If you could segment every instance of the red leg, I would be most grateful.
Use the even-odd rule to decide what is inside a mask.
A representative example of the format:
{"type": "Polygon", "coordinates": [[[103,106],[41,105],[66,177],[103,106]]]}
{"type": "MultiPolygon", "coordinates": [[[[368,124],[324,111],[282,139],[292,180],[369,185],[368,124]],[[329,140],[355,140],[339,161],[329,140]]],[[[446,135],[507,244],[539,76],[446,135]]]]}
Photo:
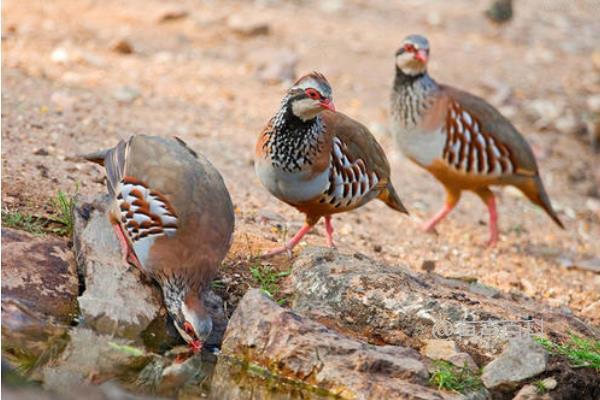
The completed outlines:
{"type": "Polygon", "coordinates": [[[331,216],[325,216],[325,221],[326,235],[327,245],[332,248],[336,248],[333,240],[333,234],[334,230],[331,221],[331,216]]]}
{"type": "Polygon", "coordinates": [[[264,253],[261,257],[270,257],[281,253],[286,252],[291,259],[292,255],[292,250],[300,241],[304,236],[307,233],[311,230],[312,226],[313,225],[305,224],[304,225],[296,234],[296,235],[283,246],[269,251],[264,253]]]}
{"type": "Polygon", "coordinates": [[[432,218],[421,227],[426,232],[434,232],[435,226],[447,216],[455,207],[457,205],[460,198],[460,193],[446,188],[447,195],[446,198],[446,202],[442,209],[432,218]]]}
{"type": "Polygon", "coordinates": [[[497,212],[495,198],[493,194],[487,199],[487,204],[489,212],[490,224],[489,228],[490,232],[490,238],[487,244],[489,247],[493,247],[497,243],[499,236],[497,224],[498,217],[497,212]]]}
{"type": "Polygon", "coordinates": [[[136,256],[134,251],[129,244],[121,227],[119,224],[112,224],[114,230],[119,241],[122,253],[122,258],[124,262],[128,264],[132,264],[138,268],[142,270],[141,264],[136,256]]]}
{"type": "Polygon", "coordinates": [[[482,188],[484,189],[479,189],[476,193],[488,207],[489,215],[489,226],[490,236],[486,246],[493,247],[497,242],[499,238],[498,227],[497,220],[498,222],[498,216],[496,206],[495,197],[492,191],[487,188],[482,188]]]}

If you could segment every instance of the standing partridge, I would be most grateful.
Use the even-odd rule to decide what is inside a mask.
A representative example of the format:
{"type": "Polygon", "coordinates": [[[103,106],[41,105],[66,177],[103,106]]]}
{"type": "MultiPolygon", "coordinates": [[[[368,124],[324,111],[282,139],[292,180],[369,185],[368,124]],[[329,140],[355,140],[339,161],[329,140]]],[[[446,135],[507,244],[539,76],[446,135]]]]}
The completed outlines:
{"type": "Polygon", "coordinates": [[[391,183],[389,164],[383,150],[366,127],[343,114],[336,112],[332,99],[332,90],[324,75],[314,72],[299,79],[288,91],[277,112],[270,120],[258,139],[255,156],[255,168],[260,181],[275,197],[299,210],[306,215],[305,225],[285,246],[269,251],[265,256],[286,252],[291,256],[291,250],[320,219],[324,216],[328,246],[333,247],[333,229],[330,215],[358,208],[377,197],[390,207],[400,212],[407,213],[391,183]]]}
{"type": "Polygon", "coordinates": [[[498,241],[497,215],[494,195],[489,187],[495,185],[512,185],[518,188],[534,203],[542,207],[560,227],[565,228],[554,210],[542,183],[534,155],[528,144],[512,124],[487,102],[476,96],[449,86],[439,84],[430,77],[427,71],[427,63],[429,56],[429,44],[426,38],[418,35],[411,35],[404,39],[401,47],[396,53],[396,73],[391,99],[392,130],[402,152],[410,159],[427,170],[444,185],[447,194],[446,203],[442,210],[424,225],[424,229],[430,231],[456,206],[463,190],[474,191],[488,206],[490,217],[490,234],[489,245],[494,245],[498,241]]]}
{"type": "Polygon", "coordinates": [[[104,166],[106,170],[108,191],[113,198],[108,215],[122,248],[124,258],[160,284],[167,310],[178,332],[194,351],[198,351],[212,330],[212,321],[202,301],[202,292],[209,287],[213,277],[230,246],[234,223],[234,214],[229,194],[219,173],[203,156],[197,154],[177,138],[168,138],[140,135],[118,143],[116,147],[83,156],[89,160],[104,166]]]}

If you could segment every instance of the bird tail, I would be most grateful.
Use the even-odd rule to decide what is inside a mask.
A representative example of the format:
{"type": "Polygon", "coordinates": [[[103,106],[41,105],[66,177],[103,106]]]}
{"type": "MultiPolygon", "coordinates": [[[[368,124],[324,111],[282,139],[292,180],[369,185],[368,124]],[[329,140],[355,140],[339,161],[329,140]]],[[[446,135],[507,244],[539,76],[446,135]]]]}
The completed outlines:
{"type": "Polygon", "coordinates": [[[389,207],[393,209],[402,213],[409,214],[408,210],[405,208],[391,183],[390,182],[380,193],[378,197],[383,202],[389,207]]]}
{"type": "Polygon", "coordinates": [[[541,207],[560,228],[565,229],[564,225],[553,208],[549,197],[539,176],[535,176],[526,181],[524,185],[520,185],[519,189],[535,204],[541,207]]]}
{"type": "Polygon", "coordinates": [[[88,161],[89,161],[93,162],[102,166],[104,166],[105,162],[105,159],[107,155],[112,149],[110,148],[91,153],[85,154],[80,155],[79,158],[80,157],[88,161]]]}

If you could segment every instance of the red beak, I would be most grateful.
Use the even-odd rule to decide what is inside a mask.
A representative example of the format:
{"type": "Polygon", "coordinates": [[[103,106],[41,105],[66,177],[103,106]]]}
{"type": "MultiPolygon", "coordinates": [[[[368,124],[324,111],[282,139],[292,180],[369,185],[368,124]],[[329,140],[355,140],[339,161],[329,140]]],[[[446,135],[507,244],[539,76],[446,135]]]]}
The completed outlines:
{"type": "Polygon", "coordinates": [[[428,55],[426,51],[424,50],[419,50],[415,53],[414,54],[414,59],[415,59],[423,63],[424,64],[426,64],[428,60],[428,55]]]}
{"type": "Polygon", "coordinates": [[[336,112],[334,104],[330,99],[323,99],[320,103],[321,106],[326,109],[330,110],[332,112],[336,112]]]}
{"type": "Polygon", "coordinates": [[[197,340],[193,340],[190,344],[189,342],[190,350],[193,354],[194,353],[200,352],[203,346],[202,342],[198,339],[195,339],[197,340]]]}

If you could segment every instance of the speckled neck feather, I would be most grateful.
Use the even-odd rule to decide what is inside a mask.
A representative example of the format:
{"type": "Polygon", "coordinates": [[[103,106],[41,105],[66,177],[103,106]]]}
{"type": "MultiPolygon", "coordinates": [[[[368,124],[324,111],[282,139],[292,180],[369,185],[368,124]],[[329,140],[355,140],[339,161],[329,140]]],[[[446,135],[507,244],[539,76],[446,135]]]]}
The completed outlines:
{"type": "Polygon", "coordinates": [[[291,104],[294,97],[286,96],[283,100],[283,105],[271,121],[271,129],[266,132],[267,139],[264,144],[264,149],[269,155],[273,166],[288,172],[300,171],[305,164],[311,165],[314,161],[314,159],[321,149],[323,142],[322,138],[324,130],[324,125],[320,115],[311,120],[304,121],[292,113],[291,104]]]}
{"type": "Polygon", "coordinates": [[[416,126],[421,119],[423,114],[433,103],[434,95],[439,89],[438,84],[431,78],[427,72],[413,76],[404,73],[398,68],[396,68],[396,73],[392,95],[392,111],[398,119],[407,127],[416,126]]]}

